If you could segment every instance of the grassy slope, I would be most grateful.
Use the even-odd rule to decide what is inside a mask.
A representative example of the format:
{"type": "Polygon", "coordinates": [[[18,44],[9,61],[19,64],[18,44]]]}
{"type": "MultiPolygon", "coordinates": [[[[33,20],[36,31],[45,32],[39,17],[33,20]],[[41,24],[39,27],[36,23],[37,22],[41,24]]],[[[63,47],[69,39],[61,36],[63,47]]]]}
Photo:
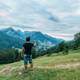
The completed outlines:
{"type": "Polygon", "coordinates": [[[5,65],[1,65],[0,67],[0,71],[2,71],[0,74],[0,80],[80,80],[80,68],[79,68],[80,66],[76,66],[74,69],[74,67],[68,68],[63,67],[65,68],[54,68],[55,67],[54,66],[58,65],[62,65],[61,64],[66,66],[66,64],[71,64],[71,65],[73,64],[80,63],[80,51],[71,51],[69,55],[62,55],[60,52],[57,56],[57,54],[52,55],[48,57],[46,56],[40,57],[34,60],[34,64],[36,68],[32,71],[26,72],[28,73],[23,73],[23,67],[22,69],[23,61],[10,64],[5,65]],[[52,68],[50,69],[45,68],[46,66],[51,67],[54,67],[52,68]],[[42,66],[44,68],[37,68],[38,66],[42,66]],[[22,74],[18,74],[21,72],[22,72],[22,74]]]}

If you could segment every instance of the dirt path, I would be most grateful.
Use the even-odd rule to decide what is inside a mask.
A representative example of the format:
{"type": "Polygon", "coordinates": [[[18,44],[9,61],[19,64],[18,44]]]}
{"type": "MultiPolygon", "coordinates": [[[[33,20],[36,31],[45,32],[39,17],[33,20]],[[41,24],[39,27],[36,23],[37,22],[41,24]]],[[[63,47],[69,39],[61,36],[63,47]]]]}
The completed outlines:
{"type": "Polygon", "coordinates": [[[8,66],[4,66],[6,67],[4,68],[0,71],[0,74],[10,74],[12,70],[16,69],[16,67],[11,67],[10,65],[6,65],[8,66]]]}
{"type": "Polygon", "coordinates": [[[80,62],[76,62],[78,63],[69,63],[63,64],[59,64],[52,66],[35,66],[35,68],[48,69],[55,69],[53,68],[61,69],[65,69],[70,68],[68,69],[73,68],[80,67],[80,62]]]}
{"type": "MultiPolygon", "coordinates": [[[[69,63],[63,64],[59,64],[52,66],[34,66],[34,68],[35,68],[38,69],[36,68],[43,69],[55,69],[53,68],[60,69],[68,69],[66,68],[70,69],[73,68],[80,67],[80,62],[75,62],[77,63],[69,63]]],[[[10,74],[12,71],[18,69],[16,68],[20,69],[25,68],[23,66],[19,67],[20,66],[15,67],[9,66],[11,65],[6,65],[5,68],[0,71],[0,74],[10,74]]]]}

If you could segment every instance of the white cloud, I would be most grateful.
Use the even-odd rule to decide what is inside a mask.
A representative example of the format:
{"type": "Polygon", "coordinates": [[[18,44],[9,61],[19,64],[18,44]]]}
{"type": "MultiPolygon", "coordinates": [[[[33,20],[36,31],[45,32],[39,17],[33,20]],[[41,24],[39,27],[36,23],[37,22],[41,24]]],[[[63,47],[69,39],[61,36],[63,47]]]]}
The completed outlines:
{"type": "MultiPolygon", "coordinates": [[[[28,30],[36,30],[41,31],[46,33],[50,33],[52,36],[52,33],[59,34],[73,34],[80,31],[79,29],[80,25],[80,0],[28,0],[30,1],[24,0],[0,0],[0,24],[2,25],[10,25],[8,26],[15,25],[25,25],[24,27],[24,31],[25,29],[28,30]]],[[[68,35],[67,38],[69,37],[70,38],[68,35]]],[[[5,26],[1,26],[3,27],[5,26]]]]}

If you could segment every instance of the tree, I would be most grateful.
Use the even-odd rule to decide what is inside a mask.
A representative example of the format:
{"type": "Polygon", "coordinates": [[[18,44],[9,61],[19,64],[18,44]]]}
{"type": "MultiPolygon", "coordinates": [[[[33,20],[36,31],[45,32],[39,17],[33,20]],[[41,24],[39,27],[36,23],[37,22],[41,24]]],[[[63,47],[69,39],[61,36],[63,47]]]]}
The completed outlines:
{"type": "Polygon", "coordinates": [[[20,60],[21,59],[20,54],[17,50],[10,48],[12,49],[6,49],[0,50],[0,64],[9,63],[15,62],[20,60]]]}
{"type": "Polygon", "coordinates": [[[80,31],[78,34],[77,32],[74,36],[74,39],[75,45],[74,45],[77,50],[80,46],[80,31]]]}
{"type": "Polygon", "coordinates": [[[63,54],[68,54],[69,52],[69,47],[66,41],[62,41],[58,46],[58,49],[60,53],[62,50],[63,54]]]}
{"type": "Polygon", "coordinates": [[[58,49],[59,47],[59,51],[63,51],[64,50],[65,42],[63,40],[60,44],[59,42],[58,49]]]}
{"type": "Polygon", "coordinates": [[[64,54],[68,54],[69,52],[69,48],[68,43],[65,43],[64,48],[64,54]]]}

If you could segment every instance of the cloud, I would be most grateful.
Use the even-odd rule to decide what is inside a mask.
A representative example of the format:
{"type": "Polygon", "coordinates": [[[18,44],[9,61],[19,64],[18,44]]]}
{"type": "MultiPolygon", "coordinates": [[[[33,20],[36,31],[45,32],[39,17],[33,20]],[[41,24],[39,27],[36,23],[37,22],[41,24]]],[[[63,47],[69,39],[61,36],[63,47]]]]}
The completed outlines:
{"type": "Polygon", "coordinates": [[[6,12],[0,12],[0,17],[3,17],[9,19],[11,18],[9,14],[6,12]]]}
{"type": "Polygon", "coordinates": [[[56,34],[52,33],[53,36],[60,37],[64,37],[62,38],[67,37],[73,37],[73,34],[56,34]]]}
{"type": "Polygon", "coordinates": [[[54,33],[49,33],[47,34],[53,36],[51,37],[61,38],[65,40],[71,40],[75,37],[74,36],[73,34],[64,34],[58,33],[60,34],[54,33]]]}
{"type": "MultiPolygon", "coordinates": [[[[79,29],[80,25],[80,0],[32,0],[26,1],[28,0],[0,0],[0,25],[10,26],[15,26],[15,28],[19,27],[25,30],[34,30],[41,31],[45,33],[50,33],[52,35],[53,32],[56,35],[54,36],[65,38],[71,38],[71,35],[75,33],[80,31],[79,29]],[[66,34],[72,34],[70,35],[64,35],[66,34]]],[[[3,27],[5,26],[1,26],[3,27]]]]}

